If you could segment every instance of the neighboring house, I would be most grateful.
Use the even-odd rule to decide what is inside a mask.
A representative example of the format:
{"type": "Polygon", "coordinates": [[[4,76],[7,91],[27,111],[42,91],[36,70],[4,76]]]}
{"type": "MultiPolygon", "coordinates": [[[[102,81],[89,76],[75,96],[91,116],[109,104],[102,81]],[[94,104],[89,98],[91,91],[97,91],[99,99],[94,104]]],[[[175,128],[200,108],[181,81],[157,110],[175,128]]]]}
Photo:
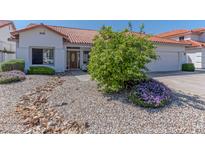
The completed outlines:
{"type": "Polygon", "coordinates": [[[191,44],[191,46],[187,46],[185,49],[187,61],[189,63],[194,63],[195,67],[198,68],[205,68],[205,28],[197,28],[199,29],[187,30],[175,30],[168,32],[162,33],[157,35],[158,37],[171,39],[176,40],[182,42],[191,44]]]}
{"type": "MultiPolygon", "coordinates": [[[[63,71],[83,68],[88,63],[89,55],[90,50],[92,46],[92,41],[94,37],[99,33],[94,30],[90,30],[74,28],[70,28],[58,26],[53,26],[41,24],[30,24],[25,28],[12,32],[12,34],[17,44],[16,54],[17,58],[24,59],[26,65],[25,67],[27,71],[30,66],[47,66],[52,67],[58,72],[63,72],[63,71]]],[[[185,42],[181,42],[169,39],[162,38],[158,37],[152,37],[149,39],[155,43],[157,47],[156,50],[158,55],[160,56],[159,59],[148,64],[148,68],[152,71],[176,71],[181,69],[181,64],[186,62],[185,49],[188,44],[185,42]]],[[[139,33],[131,32],[134,34],[139,35],[139,33]]]]}
{"type": "Polygon", "coordinates": [[[11,38],[11,32],[16,30],[15,26],[12,21],[2,20],[0,20],[0,62],[12,59],[15,59],[16,58],[15,53],[16,46],[15,42],[9,41],[9,38],[11,38]]]}

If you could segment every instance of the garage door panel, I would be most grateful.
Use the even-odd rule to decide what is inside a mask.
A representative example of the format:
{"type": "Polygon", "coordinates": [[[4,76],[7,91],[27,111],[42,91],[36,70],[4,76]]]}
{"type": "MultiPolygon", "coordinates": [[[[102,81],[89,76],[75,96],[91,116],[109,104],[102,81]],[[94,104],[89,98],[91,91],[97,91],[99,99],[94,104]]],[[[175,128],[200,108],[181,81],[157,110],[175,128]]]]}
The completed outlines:
{"type": "Polygon", "coordinates": [[[193,63],[194,64],[196,68],[202,68],[204,64],[203,63],[202,59],[204,59],[204,57],[205,59],[204,54],[201,53],[203,52],[198,52],[194,53],[189,53],[187,54],[188,58],[188,63],[193,63]]]}
{"type": "Polygon", "coordinates": [[[155,61],[153,61],[147,65],[148,69],[152,72],[169,71],[175,71],[179,70],[179,53],[177,52],[157,52],[158,56],[159,54],[159,59],[155,61]]]}

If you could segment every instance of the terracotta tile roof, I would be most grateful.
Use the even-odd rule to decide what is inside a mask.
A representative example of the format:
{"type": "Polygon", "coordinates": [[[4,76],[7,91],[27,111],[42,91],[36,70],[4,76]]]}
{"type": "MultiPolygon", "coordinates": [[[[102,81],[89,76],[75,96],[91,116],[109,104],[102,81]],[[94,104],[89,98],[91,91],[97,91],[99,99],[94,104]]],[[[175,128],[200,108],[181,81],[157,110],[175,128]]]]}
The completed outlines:
{"type": "Polygon", "coordinates": [[[199,34],[203,32],[205,32],[205,28],[196,28],[198,29],[187,30],[183,29],[179,30],[175,30],[163,33],[161,33],[155,36],[167,38],[168,37],[181,36],[189,34],[199,34]]]}
{"type": "Polygon", "coordinates": [[[189,43],[192,45],[188,47],[205,47],[205,42],[201,42],[192,40],[184,40],[179,42],[189,43]]]}
{"type": "MultiPolygon", "coordinates": [[[[151,36],[149,39],[154,42],[158,43],[171,44],[187,45],[192,45],[190,43],[186,42],[177,41],[172,39],[163,38],[156,36],[151,36]]],[[[145,36],[145,34],[141,34],[136,32],[130,32],[133,34],[137,35],[141,35],[145,36]]]]}
{"type": "Polygon", "coordinates": [[[66,35],[55,30],[49,26],[48,25],[38,24],[29,24],[27,27],[19,30],[17,30],[13,32],[10,33],[14,36],[16,36],[21,32],[22,32],[33,29],[38,27],[42,27],[42,26],[51,30],[51,31],[55,31],[54,32],[59,34],[60,35],[64,36],[66,39],[67,36],[66,35]]]}
{"type": "Polygon", "coordinates": [[[0,28],[1,28],[10,24],[12,24],[12,25],[14,28],[15,30],[15,27],[12,21],[6,20],[0,20],[0,28]]]}
{"type": "Polygon", "coordinates": [[[98,33],[97,31],[93,30],[80,29],[74,28],[70,28],[55,26],[48,26],[52,29],[67,36],[67,37],[69,41],[69,42],[73,43],[82,44],[92,44],[92,42],[94,38],[98,33]]]}
{"type": "MultiPolygon", "coordinates": [[[[58,26],[53,26],[41,24],[29,24],[27,27],[13,32],[12,33],[13,36],[17,36],[20,32],[26,31],[37,27],[42,26],[47,28],[61,35],[68,41],[71,43],[82,44],[92,44],[92,41],[94,38],[98,33],[96,30],[91,30],[75,28],[71,28],[58,26]]],[[[169,39],[161,38],[156,36],[152,36],[151,38],[150,36],[150,40],[157,43],[173,44],[186,45],[190,45],[184,42],[177,41],[169,39]]],[[[145,34],[143,34],[136,32],[130,32],[131,34],[145,36],[145,34]]]]}
{"type": "Polygon", "coordinates": [[[172,37],[182,35],[189,33],[190,33],[190,30],[181,29],[179,30],[175,30],[167,32],[161,33],[155,36],[162,37],[169,37],[174,36],[172,37]]]}
{"type": "Polygon", "coordinates": [[[150,37],[150,40],[158,43],[163,43],[167,44],[165,43],[169,44],[173,44],[186,45],[191,45],[191,44],[187,42],[183,42],[170,39],[161,38],[156,36],[152,36],[154,37],[150,37]]]}
{"type": "Polygon", "coordinates": [[[198,33],[205,32],[205,28],[198,28],[196,29],[192,29],[191,32],[196,33],[198,33]]]}

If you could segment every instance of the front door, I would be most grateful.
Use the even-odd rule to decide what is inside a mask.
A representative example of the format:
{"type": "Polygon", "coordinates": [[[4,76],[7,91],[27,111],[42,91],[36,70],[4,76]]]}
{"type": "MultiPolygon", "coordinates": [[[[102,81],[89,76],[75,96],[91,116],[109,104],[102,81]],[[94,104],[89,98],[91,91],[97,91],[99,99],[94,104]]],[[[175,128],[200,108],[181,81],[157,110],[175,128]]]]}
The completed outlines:
{"type": "Polygon", "coordinates": [[[76,51],[70,51],[70,67],[71,69],[75,69],[78,68],[78,57],[76,56],[78,56],[76,51]]]}

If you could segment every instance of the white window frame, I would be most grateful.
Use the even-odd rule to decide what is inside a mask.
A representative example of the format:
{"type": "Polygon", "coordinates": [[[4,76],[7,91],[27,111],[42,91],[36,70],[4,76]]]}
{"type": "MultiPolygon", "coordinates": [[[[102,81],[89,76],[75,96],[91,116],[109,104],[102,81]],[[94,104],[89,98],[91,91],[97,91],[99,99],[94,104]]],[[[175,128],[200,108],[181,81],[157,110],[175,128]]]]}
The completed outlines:
{"type": "Polygon", "coordinates": [[[30,47],[30,54],[31,52],[30,57],[31,66],[50,66],[54,67],[55,65],[55,48],[51,47],[37,47],[34,46],[30,47]],[[32,53],[33,49],[43,49],[44,50],[49,49],[53,50],[53,64],[33,64],[32,59],[32,53]]]}

